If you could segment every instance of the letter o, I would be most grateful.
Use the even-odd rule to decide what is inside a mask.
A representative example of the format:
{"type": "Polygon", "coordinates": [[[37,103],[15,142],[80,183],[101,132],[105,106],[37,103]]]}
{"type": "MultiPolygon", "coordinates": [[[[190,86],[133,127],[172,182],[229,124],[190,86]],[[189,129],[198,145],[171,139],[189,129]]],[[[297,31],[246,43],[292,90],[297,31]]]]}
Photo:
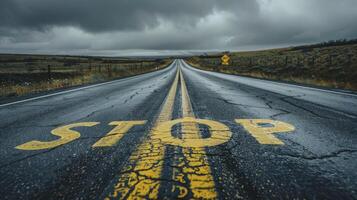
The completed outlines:
{"type": "MultiPolygon", "coordinates": [[[[232,134],[228,127],[222,123],[210,120],[204,119],[198,119],[190,117],[186,117],[184,118],[178,119],[170,121],[159,123],[154,129],[153,135],[155,139],[159,139],[164,143],[177,146],[186,147],[203,147],[214,146],[222,144],[226,142],[231,138],[232,134]],[[202,124],[208,126],[212,137],[206,138],[189,138],[183,139],[172,136],[171,131],[173,126],[180,123],[191,123],[202,124]]],[[[184,134],[186,133],[181,133],[184,134]]]]}

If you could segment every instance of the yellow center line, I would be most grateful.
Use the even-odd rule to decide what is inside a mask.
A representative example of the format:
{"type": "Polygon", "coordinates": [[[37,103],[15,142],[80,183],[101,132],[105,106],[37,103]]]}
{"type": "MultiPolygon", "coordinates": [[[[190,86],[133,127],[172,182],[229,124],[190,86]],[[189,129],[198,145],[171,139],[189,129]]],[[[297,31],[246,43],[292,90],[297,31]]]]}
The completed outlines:
{"type": "MultiPolygon", "coordinates": [[[[202,140],[197,121],[193,120],[195,116],[192,107],[185,82],[180,68],[178,69],[174,81],[166,98],[159,114],[147,138],[129,158],[129,163],[122,171],[113,191],[106,199],[158,199],[162,180],[163,180],[162,173],[164,167],[164,163],[166,147],[171,142],[166,138],[171,138],[171,131],[172,115],[177,88],[180,79],[182,98],[182,115],[183,119],[181,122],[182,141],[188,141],[202,140]]],[[[217,198],[217,194],[214,181],[204,147],[193,147],[177,146],[174,151],[182,149],[182,155],[175,154],[174,161],[172,165],[172,194],[164,194],[171,198],[174,196],[177,198],[205,199],[213,199],[217,198]]],[[[223,131],[227,128],[223,127],[223,131]]]]}
{"type": "Polygon", "coordinates": [[[175,79],[165,100],[161,109],[160,113],[155,122],[154,127],[150,132],[148,137],[129,158],[129,164],[123,171],[113,191],[106,199],[114,198],[127,199],[157,199],[159,192],[161,174],[163,167],[165,152],[165,144],[160,140],[160,135],[155,133],[155,127],[161,123],[172,119],[172,114],[177,88],[179,75],[179,71],[177,71],[175,79]]]}
{"type": "MultiPolygon", "coordinates": [[[[215,185],[214,181],[209,164],[208,159],[205,152],[205,148],[201,147],[182,147],[183,159],[176,157],[176,161],[178,162],[177,167],[173,171],[173,176],[174,180],[183,183],[179,185],[175,184],[172,189],[172,193],[177,191],[179,198],[187,197],[187,195],[194,199],[217,199],[217,193],[215,189],[215,185]],[[186,184],[186,179],[188,182],[189,188],[185,188],[181,186],[186,184]]],[[[183,118],[189,117],[194,118],[195,117],[190,100],[186,85],[181,71],[180,69],[180,74],[182,101],[182,114],[183,118]]],[[[197,139],[201,138],[200,130],[196,122],[184,122],[181,127],[182,133],[182,139],[185,140],[197,139]]]]}

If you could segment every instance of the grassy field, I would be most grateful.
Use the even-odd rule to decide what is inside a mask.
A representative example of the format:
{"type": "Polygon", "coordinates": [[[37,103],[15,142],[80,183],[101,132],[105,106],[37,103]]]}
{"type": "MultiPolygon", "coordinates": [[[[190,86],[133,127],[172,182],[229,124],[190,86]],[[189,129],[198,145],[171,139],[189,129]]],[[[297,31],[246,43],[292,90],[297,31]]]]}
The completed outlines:
{"type": "Polygon", "coordinates": [[[262,51],[236,52],[228,53],[231,57],[230,65],[226,66],[222,66],[220,60],[221,54],[206,56],[201,56],[193,57],[186,60],[195,67],[202,69],[221,72],[225,73],[243,75],[253,77],[275,80],[279,80],[327,87],[353,90],[357,90],[357,44],[341,44],[335,45],[332,42],[332,45],[316,45],[296,47],[267,50],[262,51]]]}
{"type": "Polygon", "coordinates": [[[40,55],[6,55],[4,54],[0,56],[0,97],[19,96],[26,94],[50,90],[58,88],[62,88],[98,82],[110,80],[144,73],[161,69],[167,66],[172,61],[167,59],[130,59],[103,57],[54,56],[40,55]]]}

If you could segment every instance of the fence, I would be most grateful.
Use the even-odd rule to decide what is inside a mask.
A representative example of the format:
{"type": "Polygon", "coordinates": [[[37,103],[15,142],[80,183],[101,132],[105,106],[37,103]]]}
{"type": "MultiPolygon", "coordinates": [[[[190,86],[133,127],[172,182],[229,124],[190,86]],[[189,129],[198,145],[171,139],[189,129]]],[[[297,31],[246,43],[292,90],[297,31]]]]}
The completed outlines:
{"type": "Polygon", "coordinates": [[[283,49],[249,52],[242,52],[232,53],[230,65],[226,66],[221,64],[220,56],[202,56],[189,59],[189,62],[203,69],[227,73],[245,75],[255,77],[304,83],[322,86],[357,90],[357,45],[350,45],[296,50],[289,48],[283,49]]]}
{"type": "Polygon", "coordinates": [[[42,56],[2,55],[4,56],[0,56],[0,77],[1,91],[0,96],[16,95],[20,95],[31,92],[47,90],[55,88],[59,88],[90,83],[108,80],[116,78],[134,75],[156,70],[163,68],[171,61],[167,60],[137,60],[119,59],[103,58],[81,57],[42,56]]]}

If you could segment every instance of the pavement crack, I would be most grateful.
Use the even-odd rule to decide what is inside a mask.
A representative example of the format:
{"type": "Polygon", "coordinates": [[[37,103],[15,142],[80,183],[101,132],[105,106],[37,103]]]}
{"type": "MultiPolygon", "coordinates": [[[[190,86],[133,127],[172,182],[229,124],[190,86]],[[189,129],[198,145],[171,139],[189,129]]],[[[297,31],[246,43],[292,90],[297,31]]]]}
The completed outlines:
{"type": "MultiPolygon", "coordinates": [[[[306,96],[306,94],[301,94],[303,95],[289,96],[285,96],[278,99],[286,103],[303,110],[313,115],[314,116],[325,119],[334,120],[343,120],[340,118],[333,118],[322,115],[317,113],[310,109],[308,109],[303,106],[301,106],[288,100],[289,99],[295,99],[301,97],[306,96]]],[[[317,105],[313,103],[311,103],[314,105],[317,105]]],[[[342,113],[346,115],[348,114],[342,113]]],[[[321,106],[320,104],[319,106],[321,106]]]]}
{"type": "MultiPolygon", "coordinates": [[[[123,103],[124,104],[125,104],[131,100],[136,96],[140,94],[139,92],[135,92],[135,93],[129,96],[129,98],[125,99],[123,103]]],[[[143,89],[143,88],[142,87],[142,89],[143,89]]]]}
{"type": "Polygon", "coordinates": [[[257,106],[249,105],[244,104],[234,103],[229,100],[221,98],[214,98],[217,99],[226,103],[229,104],[238,106],[247,107],[257,108],[270,109],[270,107],[257,106]]]}
{"type": "Polygon", "coordinates": [[[271,119],[276,120],[277,117],[279,116],[291,114],[291,112],[286,110],[280,109],[279,109],[281,112],[270,116],[271,119]]]}
{"type": "Polygon", "coordinates": [[[240,106],[248,108],[255,108],[268,109],[280,111],[279,113],[274,114],[269,117],[272,119],[277,119],[275,118],[282,115],[291,114],[291,112],[284,109],[278,108],[276,108],[271,105],[273,102],[267,99],[263,96],[259,96],[259,98],[263,100],[266,106],[267,107],[262,106],[258,106],[248,105],[244,104],[234,103],[229,100],[221,98],[214,98],[220,100],[228,104],[234,105],[236,106],[240,106]]]}
{"type": "Polygon", "coordinates": [[[287,100],[287,98],[279,98],[280,100],[293,106],[303,110],[313,115],[314,116],[325,119],[335,120],[335,118],[332,118],[321,115],[313,111],[302,106],[296,104],[292,102],[287,100]]]}
{"type": "Polygon", "coordinates": [[[285,156],[299,159],[312,160],[321,160],[326,159],[339,157],[341,154],[350,153],[356,153],[357,151],[357,149],[343,149],[336,151],[329,154],[317,156],[306,156],[302,155],[286,154],[280,154],[278,155],[285,156]]]}

